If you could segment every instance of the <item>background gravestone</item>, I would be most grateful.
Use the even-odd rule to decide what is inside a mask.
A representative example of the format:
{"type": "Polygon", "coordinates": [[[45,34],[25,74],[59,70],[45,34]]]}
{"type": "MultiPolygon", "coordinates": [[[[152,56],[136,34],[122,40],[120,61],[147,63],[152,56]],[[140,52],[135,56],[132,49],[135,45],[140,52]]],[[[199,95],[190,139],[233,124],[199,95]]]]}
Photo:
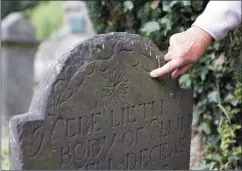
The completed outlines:
{"type": "MultiPolygon", "coordinates": [[[[10,14],[3,19],[1,23],[1,41],[2,49],[1,47],[2,62],[1,66],[2,74],[1,74],[3,86],[2,96],[3,98],[2,104],[3,108],[3,122],[0,124],[4,127],[8,127],[8,122],[10,118],[15,114],[23,113],[27,112],[32,98],[34,82],[33,81],[33,65],[34,57],[38,43],[39,43],[36,38],[34,28],[30,24],[23,13],[16,12],[10,14]]],[[[4,129],[4,133],[6,130],[4,129]]]]}
{"type": "Polygon", "coordinates": [[[192,94],[190,90],[181,90],[176,81],[172,80],[167,77],[160,79],[153,79],[149,76],[149,72],[158,66],[156,58],[162,54],[152,42],[139,36],[125,33],[112,33],[104,35],[99,35],[77,46],[67,54],[52,68],[48,74],[40,83],[36,91],[28,113],[13,117],[10,122],[10,154],[11,169],[28,169],[35,170],[46,169],[69,170],[83,169],[88,170],[151,169],[157,170],[168,169],[189,169],[190,139],[191,114],[192,110],[192,94]]]}
{"type": "Polygon", "coordinates": [[[50,66],[54,64],[63,54],[69,51],[78,43],[82,42],[89,38],[94,36],[96,34],[92,28],[92,24],[89,18],[87,9],[84,1],[63,1],[63,8],[64,12],[63,23],[57,31],[53,34],[48,39],[43,41],[38,48],[35,57],[34,68],[35,72],[35,84],[37,85],[42,78],[50,68],[50,66]]]}

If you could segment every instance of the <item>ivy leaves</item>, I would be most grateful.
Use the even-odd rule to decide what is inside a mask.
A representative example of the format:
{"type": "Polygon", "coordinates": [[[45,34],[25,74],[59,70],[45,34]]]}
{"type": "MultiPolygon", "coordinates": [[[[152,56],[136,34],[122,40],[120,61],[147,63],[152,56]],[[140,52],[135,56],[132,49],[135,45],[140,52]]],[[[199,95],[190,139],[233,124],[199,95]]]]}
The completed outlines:
{"type": "Polygon", "coordinates": [[[131,1],[126,1],[123,3],[124,7],[124,12],[127,12],[128,10],[132,10],[134,6],[133,2],[131,1]]]}
{"type": "MultiPolygon", "coordinates": [[[[242,30],[239,28],[232,32],[225,40],[213,43],[207,50],[206,54],[201,59],[188,73],[180,77],[179,82],[182,88],[193,88],[194,92],[194,98],[193,123],[199,126],[205,136],[204,142],[205,148],[205,156],[197,168],[204,169],[242,169],[241,149],[239,149],[239,137],[242,133],[242,129],[237,125],[241,125],[242,115],[242,62],[239,53],[241,50],[241,40],[242,30]]],[[[151,1],[139,1],[135,0],[123,1],[113,3],[113,0],[106,0],[104,5],[100,6],[99,1],[87,1],[87,4],[94,4],[89,6],[90,15],[94,23],[94,26],[99,34],[109,31],[125,31],[140,34],[149,38],[163,51],[167,51],[169,44],[169,38],[174,34],[185,30],[190,27],[197,17],[202,13],[209,0],[201,1],[161,1],[157,0],[151,1]],[[108,21],[112,21],[113,25],[109,25],[108,21]]]]}
{"type": "MultiPolygon", "coordinates": [[[[207,53],[193,69],[186,75],[180,78],[180,84],[185,85],[191,82],[192,87],[194,87],[194,97],[196,102],[194,107],[193,118],[193,124],[197,124],[206,136],[205,143],[206,150],[204,159],[192,169],[197,169],[206,168],[223,170],[224,169],[241,169],[241,165],[242,159],[238,156],[242,156],[241,148],[239,144],[238,135],[242,133],[241,124],[242,103],[237,97],[236,92],[238,92],[239,86],[241,83],[240,77],[236,77],[236,73],[240,70],[236,67],[239,62],[241,67],[242,61],[228,60],[224,60],[227,58],[232,58],[233,55],[229,56],[227,51],[231,48],[226,48],[223,44],[217,42],[212,47],[211,45],[207,53]],[[188,78],[190,79],[183,79],[188,78]]],[[[233,41],[233,37],[227,37],[232,41],[233,41]]]]}
{"type": "Polygon", "coordinates": [[[151,22],[147,22],[141,29],[142,32],[144,32],[149,35],[151,33],[155,31],[156,31],[160,30],[160,26],[158,22],[154,21],[149,21],[151,22]]]}

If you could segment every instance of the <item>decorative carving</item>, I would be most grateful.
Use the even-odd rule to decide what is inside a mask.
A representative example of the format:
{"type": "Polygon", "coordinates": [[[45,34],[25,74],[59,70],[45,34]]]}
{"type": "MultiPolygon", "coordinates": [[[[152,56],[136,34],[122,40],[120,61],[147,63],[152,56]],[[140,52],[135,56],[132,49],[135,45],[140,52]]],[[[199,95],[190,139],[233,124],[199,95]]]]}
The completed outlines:
{"type": "MultiPolygon", "coordinates": [[[[56,110],[51,109],[47,110],[48,116],[53,116],[53,114],[59,111],[60,105],[63,102],[67,99],[68,95],[72,94],[76,91],[71,89],[67,87],[73,79],[76,85],[76,86],[80,86],[84,79],[85,74],[88,76],[92,74],[95,69],[96,64],[102,73],[103,72],[107,71],[109,67],[108,60],[111,58],[119,58],[120,53],[124,52],[133,53],[144,56],[148,58],[152,56],[156,55],[156,51],[149,40],[141,38],[138,36],[132,35],[135,37],[131,40],[113,40],[117,37],[114,35],[110,35],[106,40],[100,39],[95,45],[87,43],[84,43],[75,49],[71,51],[73,58],[72,60],[68,59],[65,63],[69,63],[69,66],[63,68],[54,84],[54,91],[52,94],[54,98],[55,106],[56,110]],[[78,70],[81,65],[87,65],[84,71],[78,70]],[[92,58],[96,61],[89,60],[92,58]],[[64,89],[68,88],[68,90],[64,89]]],[[[118,78],[117,73],[121,71],[115,71],[114,76],[110,77],[112,79],[106,79],[105,84],[104,93],[104,97],[108,100],[122,100],[127,96],[128,85],[126,80],[116,80],[114,79],[124,79],[122,75],[118,78]],[[115,76],[116,72],[116,78],[115,76]]],[[[149,72],[153,69],[145,63],[142,59],[137,59],[131,64],[134,68],[139,65],[143,68],[144,71],[149,72]]],[[[121,39],[121,37],[118,38],[121,39]]]]}
{"type": "Polygon", "coordinates": [[[121,101],[125,99],[127,95],[129,86],[128,85],[128,80],[123,72],[116,70],[111,71],[113,72],[109,72],[109,73],[104,81],[104,85],[103,92],[104,96],[106,99],[107,100],[112,101],[112,100],[116,101],[120,100],[121,101]]]}
{"type": "Polygon", "coordinates": [[[65,92],[63,94],[63,101],[67,100],[68,99],[72,96],[74,92],[73,89],[67,88],[65,92]]]}
{"type": "Polygon", "coordinates": [[[66,77],[70,77],[73,76],[76,70],[76,66],[74,65],[68,65],[70,66],[66,67],[65,71],[65,75],[66,77]]]}
{"type": "Polygon", "coordinates": [[[91,75],[94,71],[95,67],[95,62],[91,62],[93,63],[88,64],[85,70],[85,72],[87,75],[91,75]]]}
{"type": "Polygon", "coordinates": [[[101,62],[100,61],[99,66],[100,71],[105,72],[109,67],[109,66],[108,62],[101,62]]]}
{"type": "Polygon", "coordinates": [[[50,145],[52,150],[58,149],[59,148],[63,146],[64,144],[63,145],[64,138],[64,120],[62,119],[58,119],[54,124],[54,126],[51,133],[49,141],[50,141],[50,145]],[[57,133],[62,132],[63,132],[63,135],[62,133],[61,135],[57,133]]]}
{"type": "Polygon", "coordinates": [[[80,86],[82,83],[84,79],[84,73],[82,72],[78,72],[75,77],[75,84],[76,86],[80,86]]]}
{"type": "Polygon", "coordinates": [[[44,132],[44,128],[42,127],[38,127],[37,130],[36,128],[32,134],[30,134],[28,142],[28,155],[29,157],[33,157],[37,155],[40,150],[43,140],[44,132]]]}

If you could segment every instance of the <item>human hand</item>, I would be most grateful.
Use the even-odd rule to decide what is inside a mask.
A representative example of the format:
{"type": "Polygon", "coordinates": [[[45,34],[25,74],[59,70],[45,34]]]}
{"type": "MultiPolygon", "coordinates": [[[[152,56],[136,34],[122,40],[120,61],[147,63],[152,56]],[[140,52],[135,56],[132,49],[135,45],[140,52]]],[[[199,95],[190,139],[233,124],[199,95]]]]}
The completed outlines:
{"type": "Polygon", "coordinates": [[[194,64],[199,60],[201,56],[203,56],[206,51],[207,47],[209,46],[212,41],[212,37],[206,32],[198,27],[194,26],[183,32],[175,34],[170,37],[168,53],[164,56],[164,60],[168,62],[163,67],[153,70],[150,74],[151,77],[160,77],[166,74],[171,73],[172,73],[172,78],[176,78],[180,75],[185,74],[192,66],[194,64]]]}

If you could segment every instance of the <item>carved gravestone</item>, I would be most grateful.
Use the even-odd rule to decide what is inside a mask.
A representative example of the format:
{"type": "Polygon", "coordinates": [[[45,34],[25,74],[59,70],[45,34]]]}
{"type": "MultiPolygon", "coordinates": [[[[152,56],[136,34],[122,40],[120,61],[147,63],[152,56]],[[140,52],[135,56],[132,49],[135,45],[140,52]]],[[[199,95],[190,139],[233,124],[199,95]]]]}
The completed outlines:
{"type": "Polygon", "coordinates": [[[122,33],[111,33],[104,35],[99,35],[77,46],[67,54],[52,68],[48,74],[40,83],[36,91],[28,113],[13,117],[10,122],[10,155],[11,169],[42,170],[52,169],[61,170],[110,170],[145,169],[149,170],[176,169],[189,169],[190,137],[190,130],[192,106],[192,94],[190,90],[181,90],[176,81],[166,77],[159,79],[154,79],[149,76],[149,72],[158,66],[156,57],[161,56],[160,52],[152,42],[137,35],[122,33]]]}

